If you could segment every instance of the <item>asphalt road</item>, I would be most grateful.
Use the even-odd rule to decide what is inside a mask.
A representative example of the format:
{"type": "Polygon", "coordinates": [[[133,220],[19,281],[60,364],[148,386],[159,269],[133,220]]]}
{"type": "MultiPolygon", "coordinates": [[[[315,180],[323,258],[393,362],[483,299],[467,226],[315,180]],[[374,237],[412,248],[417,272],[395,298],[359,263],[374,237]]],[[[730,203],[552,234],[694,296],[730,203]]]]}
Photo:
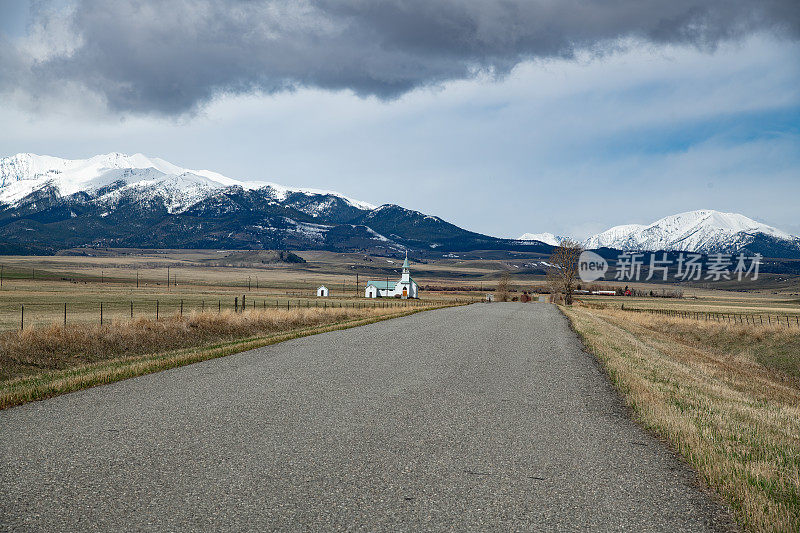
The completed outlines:
{"type": "Polygon", "coordinates": [[[26,531],[368,530],[703,531],[729,528],[726,512],[698,487],[695,476],[657,441],[635,425],[591,356],[585,353],[563,317],[549,304],[495,304],[432,311],[352,329],[303,338],[228,357],[37,402],[0,412],[0,529],[26,531]]]}

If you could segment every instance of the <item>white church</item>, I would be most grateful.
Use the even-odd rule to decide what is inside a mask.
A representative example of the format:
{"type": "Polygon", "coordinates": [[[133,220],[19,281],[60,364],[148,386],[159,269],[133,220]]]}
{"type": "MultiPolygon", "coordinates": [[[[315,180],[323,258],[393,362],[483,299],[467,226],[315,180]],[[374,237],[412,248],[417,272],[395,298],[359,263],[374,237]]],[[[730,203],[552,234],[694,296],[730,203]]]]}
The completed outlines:
{"type": "Polygon", "coordinates": [[[403,299],[410,298],[418,298],[418,287],[416,282],[410,277],[409,264],[406,252],[405,262],[403,263],[401,279],[397,281],[368,281],[365,291],[365,297],[369,298],[386,297],[399,297],[403,299]]]}

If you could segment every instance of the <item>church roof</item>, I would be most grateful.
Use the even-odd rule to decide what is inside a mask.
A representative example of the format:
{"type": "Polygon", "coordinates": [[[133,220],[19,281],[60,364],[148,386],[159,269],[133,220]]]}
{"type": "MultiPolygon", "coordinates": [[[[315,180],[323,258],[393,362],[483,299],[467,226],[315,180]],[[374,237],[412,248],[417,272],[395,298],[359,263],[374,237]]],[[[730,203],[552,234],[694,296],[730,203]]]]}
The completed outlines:
{"type": "MultiPolygon", "coordinates": [[[[384,280],[382,281],[368,281],[365,287],[373,286],[380,290],[394,290],[401,281],[390,281],[388,282],[384,280]]],[[[418,285],[416,281],[413,278],[409,277],[410,284],[418,285]]]]}
{"type": "Polygon", "coordinates": [[[387,290],[394,289],[398,281],[388,281],[390,282],[385,281],[368,281],[367,286],[371,285],[375,287],[380,290],[387,290]]]}

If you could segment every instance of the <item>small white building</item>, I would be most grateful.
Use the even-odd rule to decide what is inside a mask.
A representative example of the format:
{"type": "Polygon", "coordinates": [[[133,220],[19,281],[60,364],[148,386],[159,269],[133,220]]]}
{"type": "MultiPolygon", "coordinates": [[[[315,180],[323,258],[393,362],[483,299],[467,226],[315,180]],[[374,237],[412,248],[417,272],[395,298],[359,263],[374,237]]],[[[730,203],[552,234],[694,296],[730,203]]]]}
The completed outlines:
{"type": "Polygon", "coordinates": [[[329,289],[323,285],[324,286],[320,286],[317,290],[317,297],[328,297],[329,295],[329,289]]]}
{"type": "Polygon", "coordinates": [[[365,290],[365,297],[370,298],[385,297],[418,298],[418,287],[416,282],[410,277],[409,262],[408,263],[407,252],[403,267],[401,279],[396,281],[389,280],[377,281],[368,281],[365,290]]]}

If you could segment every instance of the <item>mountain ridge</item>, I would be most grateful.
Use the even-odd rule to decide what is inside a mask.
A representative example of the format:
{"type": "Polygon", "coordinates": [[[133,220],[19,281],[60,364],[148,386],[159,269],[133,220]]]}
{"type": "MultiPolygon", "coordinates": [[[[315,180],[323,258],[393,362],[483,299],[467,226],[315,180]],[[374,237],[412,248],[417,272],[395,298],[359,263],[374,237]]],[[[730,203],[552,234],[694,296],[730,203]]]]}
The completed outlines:
{"type": "MultiPolygon", "coordinates": [[[[625,224],[611,227],[580,242],[585,249],[653,252],[660,251],[680,251],[705,254],[746,252],[759,253],[766,257],[800,259],[800,238],[778,229],[737,213],[730,213],[707,209],[701,209],[667,216],[648,224],[625,224]]],[[[546,233],[524,233],[519,240],[536,239],[556,246],[564,237],[546,233]]]]}
{"type": "Polygon", "coordinates": [[[708,254],[747,251],[754,253],[761,253],[758,249],[768,245],[774,248],[781,244],[791,256],[800,251],[800,238],[796,237],[771,226],[756,221],[744,215],[704,209],[670,215],[657,220],[650,224],[631,224],[616,226],[591,237],[583,242],[584,247],[594,249],[603,247],[629,251],[682,251],[708,254]]]}
{"type": "Polygon", "coordinates": [[[287,187],[270,182],[234,180],[211,171],[186,169],[157,158],[113,152],[81,160],[70,160],[24,153],[0,159],[0,253],[51,253],[61,249],[77,247],[96,247],[278,249],[325,249],[337,251],[370,250],[382,253],[394,253],[407,249],[442,251],[521,248],[545,252],[552,248],[542,243],[526,243],[483,235],[460,228],[437,217],[391,204],[377,206],[331,191],[287,187]]]}

